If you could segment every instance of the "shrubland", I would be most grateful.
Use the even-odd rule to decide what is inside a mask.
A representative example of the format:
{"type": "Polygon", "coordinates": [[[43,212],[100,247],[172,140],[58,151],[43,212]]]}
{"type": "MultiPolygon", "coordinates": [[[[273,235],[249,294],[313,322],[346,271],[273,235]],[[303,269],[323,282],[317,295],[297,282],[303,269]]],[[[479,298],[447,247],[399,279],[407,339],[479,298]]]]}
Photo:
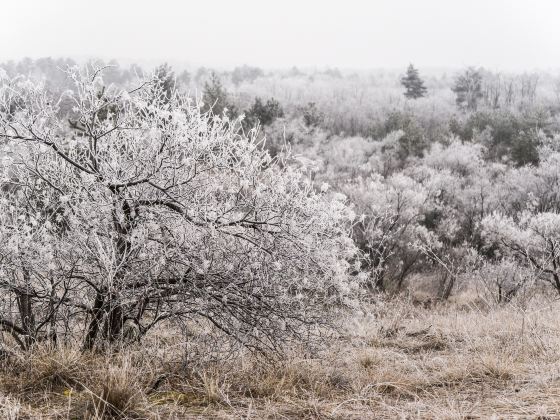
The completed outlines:
{"type": "Polygon", "coordinates": [[[547,74],[502,75],[471,67],[454,75],[433,73],[418,83],[418,72],[409,70],[406,93],[400,83],[401,75],[392,72],[266,71],[245,66],[226,73],[201,68],[192,76],[162,64],[152,74],[134,65],[127,69],[46,59],[3,64],[0,97],[0,116],[2,144],[0,234],[2,377],[0,384],[6,417],[147,417],[362,418],[557,415],[554,378],[538,374],[553,365],[558,334],[552,326],[560,284],[559,106],[555,76],[547,74]]]}

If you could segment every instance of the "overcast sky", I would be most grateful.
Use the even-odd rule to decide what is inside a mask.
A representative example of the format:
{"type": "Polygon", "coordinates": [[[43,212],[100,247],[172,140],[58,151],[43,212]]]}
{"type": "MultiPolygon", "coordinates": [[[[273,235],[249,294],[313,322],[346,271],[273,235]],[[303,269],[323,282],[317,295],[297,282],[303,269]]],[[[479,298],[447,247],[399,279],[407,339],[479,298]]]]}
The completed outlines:
{"type": "Polygon", "coordinates": [[[227,68],[246,63],[266,67],[316,67],[335,66],[343,68],[397,68],[412,62],[422,67],[460,67],[468,65],[480,65],[490,68],[507,70],[560,68],[560,0],[274,0],[17,0],[2,0],[0,12],[0,56],[1,60],[46,56],[96,57],[132,60],[163,60],[227,68]]]}

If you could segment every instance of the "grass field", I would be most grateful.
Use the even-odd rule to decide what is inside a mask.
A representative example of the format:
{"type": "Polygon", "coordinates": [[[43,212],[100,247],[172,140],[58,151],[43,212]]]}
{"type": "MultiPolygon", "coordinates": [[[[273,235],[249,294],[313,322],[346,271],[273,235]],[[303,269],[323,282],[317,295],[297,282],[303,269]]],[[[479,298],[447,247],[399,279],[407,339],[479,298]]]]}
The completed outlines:
{"type": "Polygon", "coordinates": [[[111,354],[83,354],[73,348],[53,350],[38,348],[31,354],[9,356],[2,365],[0,417],[8,419],[95,418],[253,418],[287,419],[296,418],[336,419],[423,418],[459,419],[474,418],[518,418],[551,419],[560,417],[560,331],[557,320],[560,303],[536,299],[524,308],[514,305],[495,307],[474,304],[464,299],[431,308],[412,304],[410,299],[396,299],[369,306],[362,313],[345,319],[341,334],[328,340],[325,350],[318,352],[294,351],[281,362],[271,363],[245,355],[214,364],[190,363],[185,357],[186,344],[172,334],[154,336],[140,348],[130,348],[111,354]]]}

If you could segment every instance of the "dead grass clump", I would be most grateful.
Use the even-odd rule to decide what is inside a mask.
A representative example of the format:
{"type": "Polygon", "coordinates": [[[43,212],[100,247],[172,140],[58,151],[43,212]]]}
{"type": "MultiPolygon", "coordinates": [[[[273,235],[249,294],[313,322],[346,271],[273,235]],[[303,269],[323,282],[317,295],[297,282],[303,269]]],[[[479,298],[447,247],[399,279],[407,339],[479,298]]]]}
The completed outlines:
{"type": "Polygon", "coordinates": [[[0,395],[0,418],[7,420],[15,420],[20,419],[21,409],[21,405],[18,401],[13,398],[7,397],[9,396],[0,395]]]}
{"type": "Polygon", "coordinates": [[[408,353],[435,352],[444,351],[450,347],[449,337],[444,335],[440,332],[432,332],[430,326],[418,331],[411,331],[407,332],[402,328],[398,330],[392,330],[390,334],[382,330],[367,342],[373,347],[391,347],[396,348],[408,353]]]}
{"type": "Polygon", "coordinates": [[[128,418],[141,417],[143,413],[143,409],[145,405],[144,392],[142,385],[143,380],[141,372],[129,363],[125,362],[118,366],[111,366],[97,379],[101,382],[95,390],[89,390],[92,402],[89,410],[92,416],[99,419],[106,418],[128,418]]]}
{"type": "Polygon", "coordinates": [[[473,376],[477,375],[482,379],[492,379],[500,381],[511,381],[522,372],[522,371],[517,363],[509,358],[501,358],[497,355],[489,354],[474,362],[474,367],[472,368],[473,376]]]}
{"type": "Polygon", "coordinates": [[[394,346],[401,349],[406,352],[410,353],[431,352],[439,352],[448,349],[449,347],[448,341],[440,334],[427,334],[420,337],[402,339],[393,343],[394,346]]]}
{"type": "Polygon", "coordinates": [[[87,368],[90,363],[88,356],[81,353],[78,349],[68,346],[59,347],[55,349],[50,346],[38,346],[27,352],[16,356],[10,364],[3,367],[11,374],[3,384],[8,391],[22,395],[29,393],[46,392],[61,392],[65,389],[70,388],[80,389],[87,375],[87,368]]]}
{"type": "Polygon", "coordinates": [[[350,372],[347,366],[339,360],[296,359],[292,358],[280,363],[275,363],[257,359],[252,359],[249,355],[236,370],[224,365],[219,367],[209,368],[200,371],[188,378],[181,388],[183,393],[198,395],[197,401],[203,400],[207,404],[215,404],[230,405],[234,401],[245,399],[264,401],[285,401],[289,399],[307,397],[305,398],[331,399],[349,392],[353,388],[354,372],[350,372]]]}
{"type": "Polygon", "coordinates": [[[275,364],[260,366],[252,364],[244,371],[242,376],[237,378],[240,388],[244,394],[253,398],[278,398],[303,394],[312,395],[330,395],[333,385],[345,383],[345,379],[341,377],[336,378],[334,374],[329,382],[329,375],[320,367],[314,366],[304,361],[299,361],[293,360],[279,364],[275,364]]]}
{"type": "Polygon", "coordinates": [[[208,404],[228,403],[228,390],[230,385],[227,379],[227,376],[222,375],[216,368],[212,370],[204,371],[200,374],[200,384],[201,382],[205,402],[208,404]]]}
{"type": "Polygon", "coordinates": [[[147,398],[150,403],[156,405],[160,405],[173,404],[179,406],[195,407],[199,406],[202,407],[207,406],[207,402],[197,393],[193,392],[184,392],[172,390],[167,391],[160,391],[149,394],[147,398]]]}
{"type": "Polygon", "coordinates": [[[323,402],[317,399],[311,398],[312,399],[296,400],[290,401],[289,405],[284,406],[282,410],[278,413],[280,418],[301,419],[330,419],[341,418],[339,417],[335,417],[331,415],[331,410],[329,410],[323,402]]]}
{"type": "Polygon", "coordinates": [[[472,391],[480,385],[487,387],[504,388],[509,383],[513,381],[524,373],[523,366],[510,357],[502,357],[491,354],[476,355],[472,354],[450,354],[436,358],[424,363],[423,370],[427,379],[426,390],[433,388],[441,388],[472,391]]]}
{"type": "Polygon", "coordinates": [[[373,368],[379,365],[380,361],[379,358],[375,357],[375,355],[369,354],[364,354],[366,355],[362,355],[359,359],[359,363],[364,369],[368,370],[373,368]]]}

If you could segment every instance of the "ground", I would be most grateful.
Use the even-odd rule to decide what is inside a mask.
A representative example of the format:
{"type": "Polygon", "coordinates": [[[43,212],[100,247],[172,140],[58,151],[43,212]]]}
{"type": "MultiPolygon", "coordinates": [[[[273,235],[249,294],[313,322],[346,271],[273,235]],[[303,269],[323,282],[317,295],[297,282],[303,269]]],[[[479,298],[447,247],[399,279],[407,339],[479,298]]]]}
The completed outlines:
{"type": "Polygon", "coordinates": [[[347,316],[338,335],[327,340],[324,350],[317,353],[295,349],[281,362],[271,363],[246,355],[203,366],[184,360],[189,348],[176,334],[157,333],[141,346],[133,346],[111,354],[82,354],[76,345],[61,349],[38,348],[31,354],[9,356],[3,363],[1,380],[0,417],[9,419],[24,418],[114,418],[185,419],[205,418],[231,419],[238,418],[261,419],[416,419],[518,418],[537,419],[560,418],[560,331],[557,320],[560,304],[552,299],[539,298],[525,304],[489,305],[475,300],[459,299],[445,304],[419,305],[408,298],[397,298],[366,305],[359,312],[347,316]]]}

